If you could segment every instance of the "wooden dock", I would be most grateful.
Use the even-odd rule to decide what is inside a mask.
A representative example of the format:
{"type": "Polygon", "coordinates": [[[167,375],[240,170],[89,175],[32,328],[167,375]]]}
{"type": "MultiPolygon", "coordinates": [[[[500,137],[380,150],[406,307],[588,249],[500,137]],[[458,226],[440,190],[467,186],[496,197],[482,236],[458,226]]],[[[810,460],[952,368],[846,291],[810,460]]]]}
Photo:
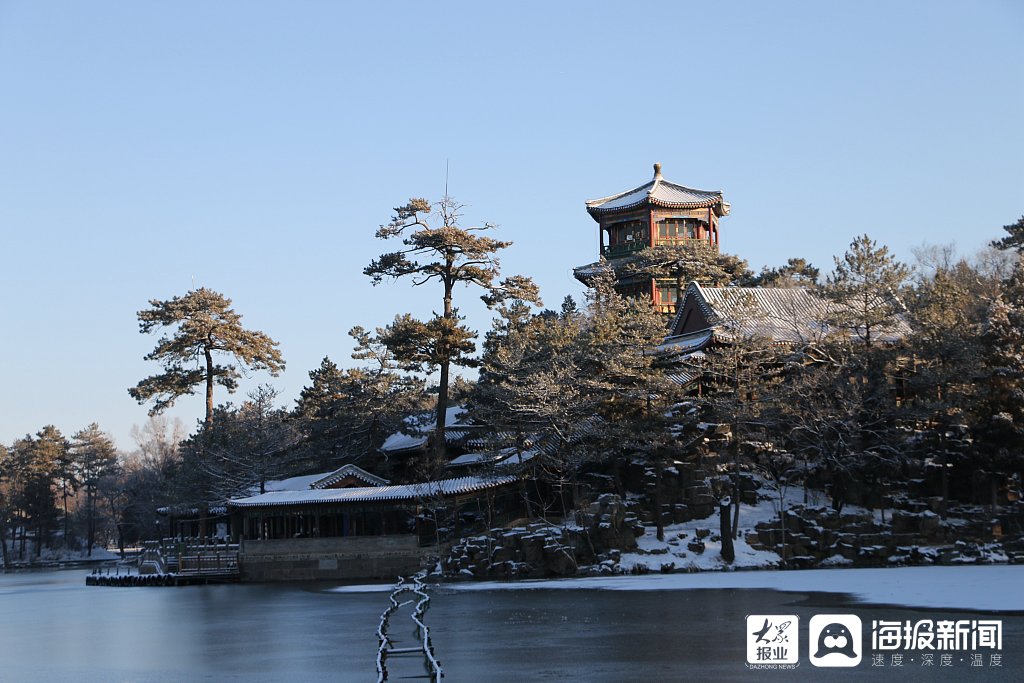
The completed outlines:
{"type": "Polygon", "coordinates": [[[195,539],[181,540],[173,539],[145,543],[137,568],[119,567],[96,568],[86,579],[86,585],[109,586],[172,586],[234,583],[240,581],[239,546],[235,544],[195,539]]]}
{"type": "Polygon", "coordinates": [[[221,574],[209,573],[188,575],[174,574],[91,574],[86,577],[86,585],[99,586],[130,587],[144,587],[198,585],[225,583],[236,583],[239,579],[238,572],[221,574]]]}

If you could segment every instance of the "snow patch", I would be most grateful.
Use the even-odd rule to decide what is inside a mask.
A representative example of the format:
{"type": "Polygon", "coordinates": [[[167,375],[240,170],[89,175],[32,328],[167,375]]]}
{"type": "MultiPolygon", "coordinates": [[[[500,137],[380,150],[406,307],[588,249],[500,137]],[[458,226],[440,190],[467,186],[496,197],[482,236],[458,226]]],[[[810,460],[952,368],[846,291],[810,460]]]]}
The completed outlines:
{"type": "Polygon", "coordinates": [[[979,611],[1024,611],[1024,592],[1019,588],[1024,576],[1024,567],[1017,565],[986,566],[826,569],[783,571],[733,571],[634,576],[614,576],[509,582],[482,582],[451,584],[451,588],[458,592],[500,590],[629,590],[650,591],[708,589],[770,589],[784,592],[849,594],[859,601],[867,603],[979,611]]]}

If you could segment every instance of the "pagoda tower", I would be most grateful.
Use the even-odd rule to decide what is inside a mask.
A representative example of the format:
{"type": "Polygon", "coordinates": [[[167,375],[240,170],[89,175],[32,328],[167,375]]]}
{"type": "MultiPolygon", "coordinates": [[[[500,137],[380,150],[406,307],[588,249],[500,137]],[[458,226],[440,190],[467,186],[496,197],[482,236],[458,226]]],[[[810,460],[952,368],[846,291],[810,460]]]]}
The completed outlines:
{"type": "MultiPolygon", "coordinates": [[[[616,289],[623,295],[647,298],[663,313],[674,313],[677,300],[676,283],[670,280],[657,280],[651,277],[622,275],[622,269],[642,249],[660,245],[678,245],[693,241],[704,241],[717,250],[719,242],[719,219],[729,213],[730,205],[724,201],[722,192],[695,189],[669,182],[662,177],[661,164],[655,162],[653,180],[631,190],[586,202],[587,211],[598,224],[600,253],[617,272],[616,289]]],[[[593,263],[573,269],[575,277],[586,284],[599,263],[593,263]]]]}

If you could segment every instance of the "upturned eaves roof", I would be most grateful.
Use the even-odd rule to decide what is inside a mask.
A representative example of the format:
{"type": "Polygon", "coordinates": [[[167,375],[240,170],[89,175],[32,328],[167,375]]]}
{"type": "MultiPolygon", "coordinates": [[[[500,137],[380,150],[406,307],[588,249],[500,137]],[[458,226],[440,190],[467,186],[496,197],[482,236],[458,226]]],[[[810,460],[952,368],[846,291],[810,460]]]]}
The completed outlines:
{"type": "Polygon", "coordinates": [[[662,178],[659,164],[655,164],[655,177],[647,183],[634,189],[586,202],[588,212],[596,217],[602,214],[627,210],[647,204],[668,208],[690,209],[695,208],[704,208],[719,205],[719,213],[726,213],[722,192],[696,189],[670,182],[662,178]]]}

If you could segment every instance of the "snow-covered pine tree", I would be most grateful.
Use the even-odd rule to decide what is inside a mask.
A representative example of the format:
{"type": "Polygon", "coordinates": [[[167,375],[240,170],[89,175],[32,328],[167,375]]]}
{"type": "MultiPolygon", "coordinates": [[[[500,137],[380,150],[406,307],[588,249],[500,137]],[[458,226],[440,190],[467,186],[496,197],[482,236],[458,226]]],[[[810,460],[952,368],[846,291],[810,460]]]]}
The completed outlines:
{"type": "Polygon", "coordinates": [[[240,407],[226,406],[218,407],[217,419],[211,427],[204,426],[192,439],[193,444],[198,444],[203,456],[195,459],[207,479],[208,502],[236,496],[264,492],[267,481],[297,475],[297,466],[300,462],[296,449],[299,438],[297,426],[284,408],[274,405],[280,392],[267,385],[262,385],[248,394],[247,400],[240,407]]]}
{"type": "Polygon", "coordinates": [[[1002,293],[989,308],[983,336],[984,344],[983,367],[984,371],[983,392],[979,406],[980,410],[982,437],[1005,464],[1019,467],[1024,461],[1024,264],[1019,261],[1010,278],[1005,282],[1002,293]]]}

